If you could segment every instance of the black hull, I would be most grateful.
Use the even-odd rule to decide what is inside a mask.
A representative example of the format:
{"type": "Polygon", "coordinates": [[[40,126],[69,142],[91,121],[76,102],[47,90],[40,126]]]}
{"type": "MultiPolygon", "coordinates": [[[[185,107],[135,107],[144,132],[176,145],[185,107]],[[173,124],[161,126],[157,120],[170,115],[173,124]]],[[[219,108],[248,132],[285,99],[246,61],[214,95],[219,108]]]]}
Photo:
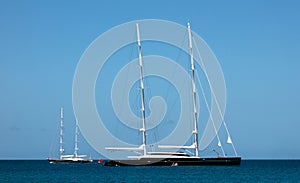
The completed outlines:
{"type": "Polygon", "coordinates": [[[92,160],[76,160],[78,161],[70,160],[66,160],[52,159],[48,159],[48,162],[52,164],[74,164],[79,163],[77,164],[86,163],[92,163],[92,160]]]}
{"type": "Polygon", "coordinates": [[[241,157],[222,157],[218,158],[168,158],[161,160],[163,159],[155,158],[142,158],[138,160],[110,160],[106,162],[104,162],[104,166],[211,166],[209,165],[216,166],[236,166],[240,165],[241,161],[241,157]]]}

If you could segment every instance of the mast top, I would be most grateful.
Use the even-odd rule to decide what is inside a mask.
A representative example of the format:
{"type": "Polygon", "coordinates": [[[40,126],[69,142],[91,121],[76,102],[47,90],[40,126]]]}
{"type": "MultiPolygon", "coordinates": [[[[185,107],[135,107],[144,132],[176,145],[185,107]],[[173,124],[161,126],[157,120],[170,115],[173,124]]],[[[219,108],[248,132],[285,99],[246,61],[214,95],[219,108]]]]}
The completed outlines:
{"type": "Polygon", "coordinates": [[[60,114],[60,118],[63,118],[63,109],[64,111],[63,107],[61,107],[60,114]]]}

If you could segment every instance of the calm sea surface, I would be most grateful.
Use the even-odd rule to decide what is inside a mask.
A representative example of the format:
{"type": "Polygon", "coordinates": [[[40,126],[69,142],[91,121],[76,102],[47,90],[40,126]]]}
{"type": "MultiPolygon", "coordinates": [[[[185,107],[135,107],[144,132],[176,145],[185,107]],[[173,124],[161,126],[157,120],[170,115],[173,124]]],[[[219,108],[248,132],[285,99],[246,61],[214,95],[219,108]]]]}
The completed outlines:
{"type": "Polygon", "coordinates": [[[0,182],[161,182],[244,182],[300,182],[300,160],[258,160],[260,161],[246,160],[242,161],[241,166],[232,167],[218,166],[212,166],[160,167],[105,167],[96,163],[88,164],[49,164],[46,160],[40,161],[23,161],[15,160],[11,161],[3,160],[0,163],[0,182]]]}

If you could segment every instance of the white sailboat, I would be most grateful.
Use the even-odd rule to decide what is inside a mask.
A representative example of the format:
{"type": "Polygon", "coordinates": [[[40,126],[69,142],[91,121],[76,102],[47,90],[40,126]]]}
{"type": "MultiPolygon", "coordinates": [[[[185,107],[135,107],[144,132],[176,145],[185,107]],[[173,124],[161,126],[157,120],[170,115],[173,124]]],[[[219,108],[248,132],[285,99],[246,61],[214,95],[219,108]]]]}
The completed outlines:
{"type": "Polygon", "coordinates": [[[59,159],[54,159],[48,158],[49,163],[89,163],[93,161],[91,158],[92,157],[84,158],[88,156],[86,155],[78,155],[78,149],[79,151],[78,144],[78,136],[79,132],[78,127],[78,123],[76,119],[75,137],[75,139],[74,154],[70,155],[64,155],[63,140],[63,108],[61,108],[60,113],[60,134],[59,145],[60,143],[59,152],[59,159]]]}
{"type": "MultiPolygon", "coordinates": [[[[181,152],[147,152],[146,130],[145,113],[144,90],[143,63],[143,60],[141,46],[139,24],[136,24],[137,40],[139,63],[140,76],[141,114],[142,128],[139,130],[142,134],[142,144],[137,147],[106,147],[105,150],[116,151],[143,151],[137,156],[129,156],[127,160],[111,160],[104,163],[105,166],[166,166],[199,165],[240,165],[241,157],[233,157],[219,156],[215,158],[207,157],[209,158],[200,157],[199,153],[198,136],[197,109],[196,99],[197,93],[196,94],[195,75],[195,70],[193,54],[193,50],[192,35],[190,25],[189,21],[187,25],[188,30],[189,44],[189,49],[191,68],[191,77],[193,105],[193,130],[191,135],[193,138],[193,143],[190,145],[174,146],[176,145],[158,145],[158,148],[165,149],[184,149],[193,150],[194,154],[190,154],[181,152]]],[[[226,124],[224,122],[224,125],[228,134],[228,138],[227,142],[232,143],[226,124]]],[[[222,147],[221,143],[218,135],[217,135],[218,141],[218,145],[222,147]]],[[[216,133],[218,131],[215,129],[216,133]]],[[[233,147],[236,153],[234,146],[233,147]]]]}

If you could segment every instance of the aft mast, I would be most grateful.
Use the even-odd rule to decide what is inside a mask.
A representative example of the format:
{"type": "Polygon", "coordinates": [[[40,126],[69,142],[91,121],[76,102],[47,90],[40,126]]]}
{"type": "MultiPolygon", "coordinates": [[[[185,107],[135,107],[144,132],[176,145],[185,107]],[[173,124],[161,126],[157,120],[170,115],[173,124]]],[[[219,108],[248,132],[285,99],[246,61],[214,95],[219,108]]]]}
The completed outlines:
{"type": "Polygon", "coordinates": [[[60,114],[60,146],[59,150],[60,154],[59,159],[62,160],[63,158],[63,154],[64,150],[63,147],[63,107],[61,107],[60,114]]]}
{"type": "Polygon", "coordinates": [[[191,66],[192,76],[192,82],[193,100],[193,111],[194,131],[193,129],[194,140],[195,156],[197,157],[199,156],[198,147],[198,133],[197,116],[197,111],[196,98],[196,94],[195,77],[195,70],[193,54],[192,39],[191,29],[190,26],[190,22],[188,22],[188,33],[189,39],[190,57],[191,66]]]}
{"type": "Polygon", "coordinates": [[[75,123],[76,121],[75,135],[75,144],[74,151],[74,155],[77,159],[78,155],[78,149],[79,151],[78,144],[78,123],[76,119],[75,123]]]}
{"type": "Polygon", "coordinates": [[[140,37],[139,26],[137,22],[136,24],[137,35],[138,41],[137,39],[138,45],[138,49],[139,61],[140,75],[140,79],[141,97],[141,103],[142,123],[142,128],[139,130],[142,132],[143,138],[142,142],[142,146],[144,153],[144,157],[147,153],[146,152],[146,132],[145,115],[145,111],[144,94],[144,89],[143,72],[143,68],[142,53],[141,48],[140,37]]]}
{"type": "Polygon", "coordinates": [[[189,42],[190,58],[192,74],[192,79],[193,103],[193,124],[194,128],[192,132],[194,140],[193,144],[189,146],[183,146],[165,145],[161,145],[157,146],[160,148],[169,149],[194,149],[195,151],[195,157],[199,157],[198,142],[198,133],[197,116],[197,112],[196,95],[195,76],[195,70],[193,54],[192,39],[192,35],[189,21],[188,24],[188,34],[189,42]]]}

